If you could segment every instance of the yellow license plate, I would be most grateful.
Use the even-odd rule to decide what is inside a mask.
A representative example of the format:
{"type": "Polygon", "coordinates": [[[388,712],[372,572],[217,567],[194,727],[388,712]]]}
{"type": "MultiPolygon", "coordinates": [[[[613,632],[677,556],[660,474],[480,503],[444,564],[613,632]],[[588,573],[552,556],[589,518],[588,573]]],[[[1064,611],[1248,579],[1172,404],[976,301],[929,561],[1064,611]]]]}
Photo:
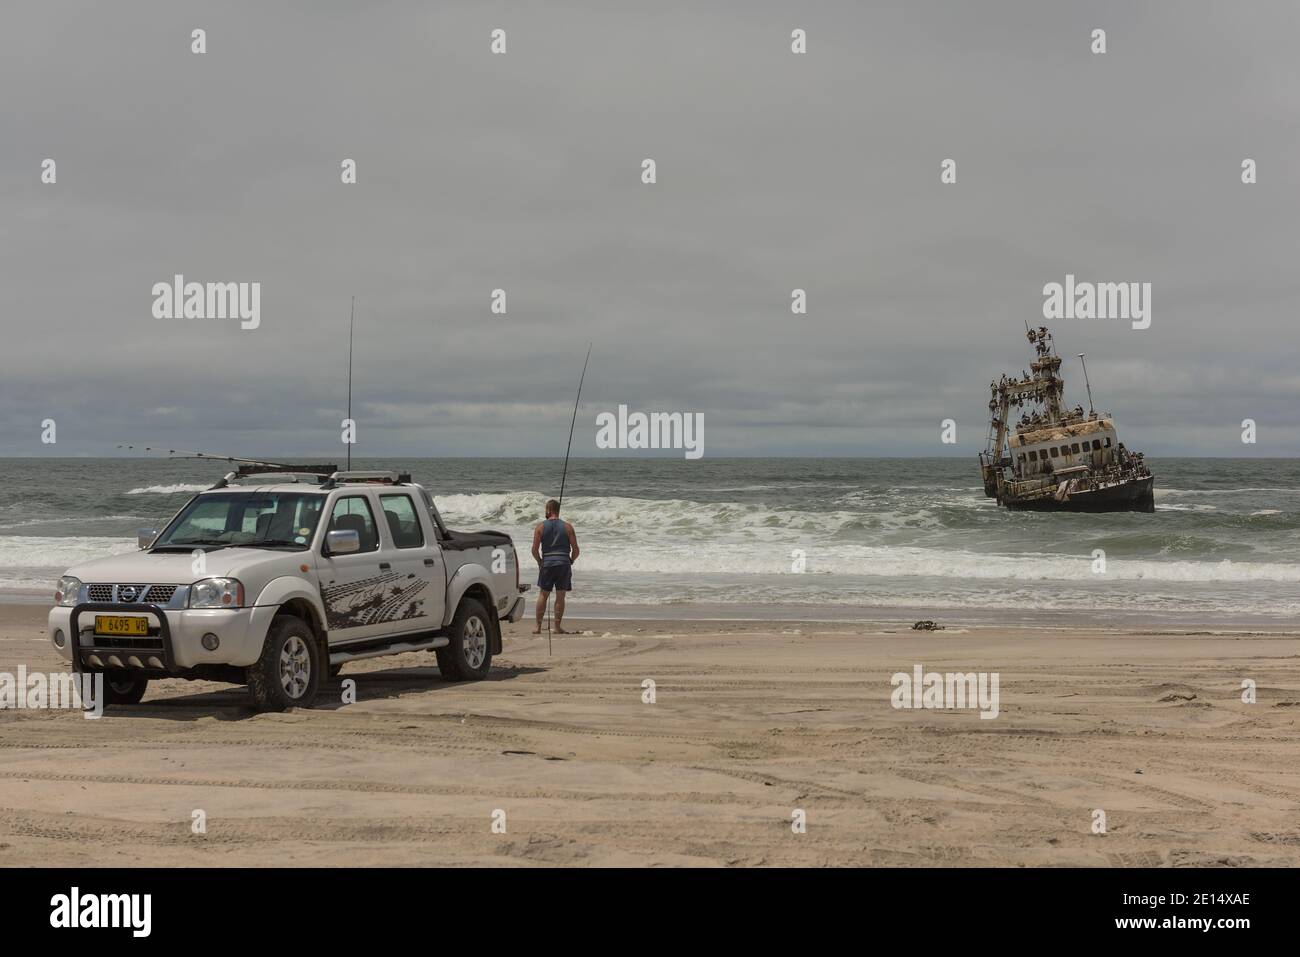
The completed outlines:
{"type": "Polygon", "coordinates": [[[96,615],[94,631],[96,635],[115,636],[146,636],[148,632],[148,619],[143,617],[127,616],[104,616],[96,615]]]}

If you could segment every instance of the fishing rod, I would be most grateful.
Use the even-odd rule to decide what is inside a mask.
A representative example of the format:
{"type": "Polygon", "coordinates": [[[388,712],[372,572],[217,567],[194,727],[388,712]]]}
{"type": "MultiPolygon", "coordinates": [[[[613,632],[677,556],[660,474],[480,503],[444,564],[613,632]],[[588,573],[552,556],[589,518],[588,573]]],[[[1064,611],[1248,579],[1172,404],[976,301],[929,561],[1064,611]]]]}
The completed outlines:
{"type": "Polygon", "coordinates": [[[167,449],[156,447],[137,446],[126,444],[118,444],[115,448],[135,451],[156,452],[166,452],[170,458],[183,459],[205,459],[258,466],[266,466],[278,468],[288,468],[293,467],[285,463],[274,462],[230,456],[193,450],[175,449],[167,449]]]}
{"type": "Polygon", "coordinates": [[[231,477],[265,473],[291,473],[313,475],[323,478],[338,471],[337,464],[295,464],[237,457],[193,450],[176,449],[118,444],[115,448],[136,451],[166,453],[169,460],[198,460],[238,464],[239,468],[222,479],[220,484],[211,487],[224,488],[231,477]]]}
{"type": "Polygon", "coordinates": [[[589,346],[584,362],[577,393],[568,441],[562,477],[561,487],[558,502],[562,506],[565,484],[567,477],[567,470],[578,409],[585,375],[591,352],[591,342],[589,346]]]}
{"type": "MultiPolygon", "coordinates": [[[[592,344],[589,343],[577,391],[566,452],[562,475],[561,488],[557,502],[562,507],[563,498],[572,443],[583,383],[591,352],[592,344]]],[[[547,612],[548,657],[551,653],[551,608],[548,602],[547,612]]]]}

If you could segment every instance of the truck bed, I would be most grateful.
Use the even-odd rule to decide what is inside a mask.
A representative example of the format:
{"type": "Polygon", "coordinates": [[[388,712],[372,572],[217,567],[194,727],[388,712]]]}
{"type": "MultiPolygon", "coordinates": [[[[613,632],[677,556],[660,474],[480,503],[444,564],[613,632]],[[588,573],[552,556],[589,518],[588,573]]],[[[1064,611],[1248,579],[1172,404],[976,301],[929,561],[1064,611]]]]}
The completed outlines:
{"type": "Polygon", "coordinates": [[[512,540],[508,534],[491,530],[474,531],[470,532],[447,529],[445,538],[442,542],[443,550],[462,550],[481,547],[487,547],[492,548],[512,545],[512,540]]]}

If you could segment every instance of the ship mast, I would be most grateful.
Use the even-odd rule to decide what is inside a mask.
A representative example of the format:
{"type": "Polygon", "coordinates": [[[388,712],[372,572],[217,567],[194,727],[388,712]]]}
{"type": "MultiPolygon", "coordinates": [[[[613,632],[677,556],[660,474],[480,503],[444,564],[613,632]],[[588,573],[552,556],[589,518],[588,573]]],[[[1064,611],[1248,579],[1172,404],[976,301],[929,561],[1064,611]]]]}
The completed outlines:
{"type": "Polygon", "coordinates": [[[1061,397],[1065,386],[1059,374],[1062,359],[1055,352],[1051,333],[1043,326],[1037,330],[1029,332],[1029,338],[1034,344],[1038,359],[1031,364],[1032,378],[1040,387],[1035,396],[1044,406],[1051,426],[1060,424],[1061,414],[1061,397]]]}

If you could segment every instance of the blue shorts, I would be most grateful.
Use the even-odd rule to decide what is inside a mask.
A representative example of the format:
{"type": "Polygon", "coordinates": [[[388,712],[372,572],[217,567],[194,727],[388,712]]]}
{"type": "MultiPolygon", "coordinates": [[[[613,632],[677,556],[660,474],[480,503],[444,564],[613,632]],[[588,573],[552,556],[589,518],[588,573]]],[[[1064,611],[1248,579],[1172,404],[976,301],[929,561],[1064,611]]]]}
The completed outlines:
{"type": "Polygon", "coordinates": [[[537,585],[540,591],[549,592],[554,590],[563,591],[568,591],[572,590],[571,564],[565,564],[540,567],[537,585]]]}

